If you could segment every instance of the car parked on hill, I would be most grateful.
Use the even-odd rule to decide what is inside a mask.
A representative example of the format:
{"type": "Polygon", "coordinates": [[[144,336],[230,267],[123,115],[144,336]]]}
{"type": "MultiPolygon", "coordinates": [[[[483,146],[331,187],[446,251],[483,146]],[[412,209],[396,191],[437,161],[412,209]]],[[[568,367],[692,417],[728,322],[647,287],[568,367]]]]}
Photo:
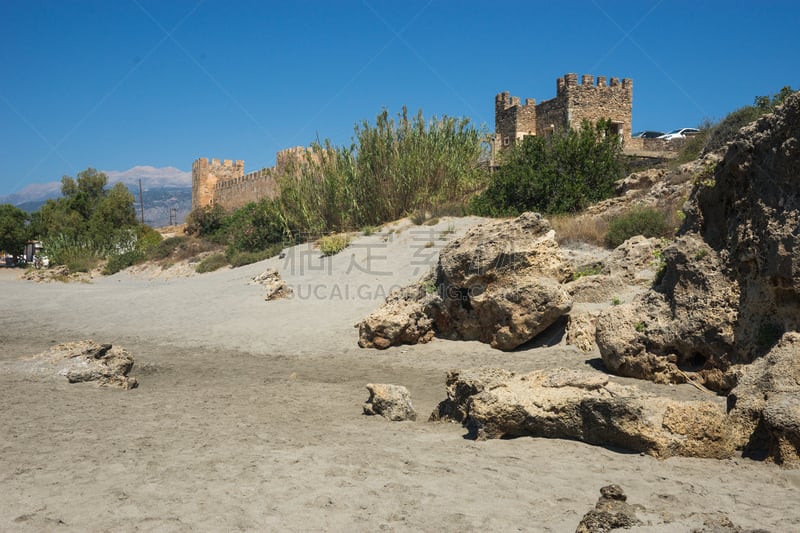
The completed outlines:
{"type": "Polygon", "coordinates": [[[632,134],[632,138],[657,138],[665,134],[664,132],[656,131],[641,131],[632,134]]]}
{"type": "Polygon", "coordinates": [[[683,138],[695,135],[699,133],[699,130],[695,128],[682,128],[673,130],[657,138],[668,140],[683,138]]]}

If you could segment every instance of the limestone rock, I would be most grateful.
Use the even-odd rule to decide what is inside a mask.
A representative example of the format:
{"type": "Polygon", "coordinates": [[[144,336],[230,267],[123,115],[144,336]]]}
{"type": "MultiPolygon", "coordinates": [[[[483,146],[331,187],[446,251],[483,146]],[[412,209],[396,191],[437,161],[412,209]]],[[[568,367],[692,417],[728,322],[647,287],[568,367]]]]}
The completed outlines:
{"type": "Polygon", "coordinates": [[[474,227],[465,235],[447,245],[440,253],[437,271],[437,282],[442,299],[442,312],[436,322],[438,332],[447,338],[465,340],[479,340],[502,350],[511,350],[532,339],[571,309],[571,300],[560,284],[571,277],[570,267],[554,239],[554,233],[545,219],[535,213],[525,213],[512,220],[494,221],[474,227]]]}
{"type": "Polygon", "coordinates": [[[786,333],[778,344],[765,356],[754,363],[738,368],[738,383],[729,396],[730,416],[738,433],[739,443],[746,456],[768,459],[784,466],[796,468],[800,467],[800,356],[800,333],[786,333]]]}
{"type": "Polygon", "coordinates": [[[664,244],[660,238],[647,238],[640,235],[632,237],[619,245],[603,263],[602,274],[619,277],[632,282],[651,282],[655,276],[660,266],[660,257],[664,244]]]}
{"type": "Polygon", "coordinates": [[[596,315],[590,312],[578,313],[573,311],[569,316],[566,331],[566,344],[574,346],[584,353],[592,352],[596,346],[595,342],[596,332],[596,315]]]}
{"type": "Polygon", "coordinates": [[[90,340],[58,344],[39,354],[23,358],[23,362],[27,364],[34,374],[63,376],[71,383],[95,381],[102,386],[113,386],[125,389],[135,388],[138,384],[136,379],[128,375],[134,364],[134,359],[128,351],[121,347],[115,347],[110,344],[100,344],[90,340]]]}
{"type": "Polygon", "coordinates": [[[281,277],[276,268],[268,268],[262,273],[251,278],[251,283],[263,285],[266,288],[264,300],[268,301],[275,299],[291,297],[293,290],[281,277]]]}
{"type": "Polygon", "coordinates": [[[391,421],[397,421],[416,420],[416,412],[411,402],[410,394],[406,387],[390,384],[367,384],[366,387],[370,394],[369,398],[363,407],[364,415],[380,415],[391,421]]]}
{"type": "Polygon", "coordinates": [[[439,405],[430,419],[461,421],[477,439],[525,436],[573,439],[604,446],[614,446],[663,458],[674,456],[717,458],[731,457],[735,450],[735,440],[723,406],[712,401],[678,401],[646,393],[637,388],[609,382],[608,375],[585,371],[558,369],[519,374],[497,369],[479,369],[460,372],[451,372],[447,379],[448,398],[439,405]]]}
{"type": "Polygon", "coordinates": [[[428,288],[430,285],[425,279],[406,288],[393,290],[387,298],[383,306],[355,326],[359,328],[359,346],[363,348],[371,348],[384,349],[394,345],[425,343],[430,341],[434,335],[434,319],[440,300],[435,291],[429,292],[428,288]]]}
{"type": "Polygon", "coordinates": [[[502,350],[511,350],[534,338],[571,309],[571,299],[560,284],[571,276],[569,264],[563,256],[547,221],[537,214],[526,213],[515,219],[489,222],[475,227],[462,237],[451,242],[440,251],[435,278],[428,277],[401,291],[392,292],[382,307],[359,324],[359,346],[385,348],[392,345],[425,342],[431,339],[435,331],[446,339],[479,340],[502,350]]]}
{"type": "Polygon", "coordinates": [[[628,529],[642,523],[636,516],[635,508],[626,501],[627,497],[619,485],[608,485],[600,489],[601,496],[593,509],[585,515],[576,529],[576,533],[604,533],[620,528],[628,529]]]}
{"type": "Polygon", "coordinates": [[[597,323],[597,343],[606,366],[618,374],[649,379],[662,379],[670,374],[680,381],[688,374],[696,377],[709,388],[725,392],[732,384],[724,378],[731,365],[748,364],[769,352],[785,332],[800,330],[800,201],[800,102],[800,94],[794,94],[773,113],[742,129],[717,164],[712,158],[696,175],[694,188],[685,208],[687,216],[677,239],[662,250],[664,264],[656,286],[629,305],[610,309],[600,316],[597,323]]]}

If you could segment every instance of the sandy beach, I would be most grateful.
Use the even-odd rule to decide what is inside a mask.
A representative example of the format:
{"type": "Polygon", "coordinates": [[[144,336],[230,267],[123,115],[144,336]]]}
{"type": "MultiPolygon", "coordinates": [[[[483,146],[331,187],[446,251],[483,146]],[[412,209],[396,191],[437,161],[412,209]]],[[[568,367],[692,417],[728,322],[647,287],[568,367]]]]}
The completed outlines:
{"type": "MultiPolygon", "coordinates": [[[[719,460],[676,458],[665,460],[570,441],[524,438],[475,442],[460,425],[427,422],[427,416],[445,396],[445,373],[451,369],[492,365],[520,371],[557,367],[595,369],[599,357],[566,345],[556,329],[532,345],[503,353],[480,343],[441,340],[382,351],[359,349],[354,325],[377,307],[392,287],[405,285],[434,267],[438,248],[478,219],[443,219],[437,226],[386,225],[382,232],[357,238],[347,250],[325,259],[310,244],[287,249],[285,257],[206,274],[181,276],[165,271],[124,272],[85,283],[36,283],[20,280],[18,269],[0,269],[0,428],[0,531],[574,531],[582,516],[596,503],[602,485],[620,484],[645,524],[630,531],[687,532],[725,514],[738,526],[780,532],[800,531],[800,472],[746,459],[719,460]],[[58,343],[84,339],[124,346],[134,355],[138,388],[126,391],[27,374],[17,360],[58,343]],[[420,416],[416,422],[395,423],[361,414],[368,382],[405,385],[420,416]],[[264,302],[262,288],[249,280],[269,267],[276,267],[295,293],[291,299],[264,302]]],[[[703,393],[687,385],[672,387],[674,394],[689,397],[703,393]]]]}

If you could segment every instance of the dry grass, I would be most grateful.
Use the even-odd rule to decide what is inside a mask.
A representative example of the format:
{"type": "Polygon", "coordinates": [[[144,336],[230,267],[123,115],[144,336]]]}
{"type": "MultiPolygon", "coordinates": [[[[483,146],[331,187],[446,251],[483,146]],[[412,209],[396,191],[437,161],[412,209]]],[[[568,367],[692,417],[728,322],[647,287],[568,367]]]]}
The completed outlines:
{"type": "Polygon", "coordinates": [[[556,233],[556,240],[560,245],[578,242],[582,242],[592,244],[598,246],[605,246],[607,231],[608,233],[608,221],[605,217],[582,214],[566,214],[562,215],[554,215],[548,219],[556,233]]]}

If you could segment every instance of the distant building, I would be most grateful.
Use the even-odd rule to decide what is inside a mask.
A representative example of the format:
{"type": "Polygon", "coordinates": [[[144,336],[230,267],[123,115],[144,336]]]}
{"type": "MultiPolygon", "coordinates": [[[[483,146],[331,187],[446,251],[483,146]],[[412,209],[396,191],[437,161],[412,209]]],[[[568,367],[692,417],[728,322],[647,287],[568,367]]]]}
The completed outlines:
{"type": "Polygon", "coordinates": [[[212,205],[219,205],[228,210],[240,208],[249,203],[258,201],[266,197],[275,197],[279,192],[277,179],[290,165],[303,162],[310,149],[301,146],[280,151],[276,156],[276,166],[244,174],[244,160],[227,160],[200,158],[194,161],[192,167],[192,209],[212,205]]]}
{"type": "Polygon", "coordinates": [[[601,76],[583,75],[578,85],[578,74],[570,73],[557,80],[557,92],[556,97],[537,104],[534,99],[528,97],[523,105],[518,97],[510,96],[508,92],[498,93],[495,98],[495,134],[493,150],[496,154],[527,135],[549,135],[556,131],[579,127],[584,120],[595,122],[601,119],[611,120],[614,132],[620,135],[626,145],[631,140],[633,83],[631,79],[608,78],[601,76]]]}

